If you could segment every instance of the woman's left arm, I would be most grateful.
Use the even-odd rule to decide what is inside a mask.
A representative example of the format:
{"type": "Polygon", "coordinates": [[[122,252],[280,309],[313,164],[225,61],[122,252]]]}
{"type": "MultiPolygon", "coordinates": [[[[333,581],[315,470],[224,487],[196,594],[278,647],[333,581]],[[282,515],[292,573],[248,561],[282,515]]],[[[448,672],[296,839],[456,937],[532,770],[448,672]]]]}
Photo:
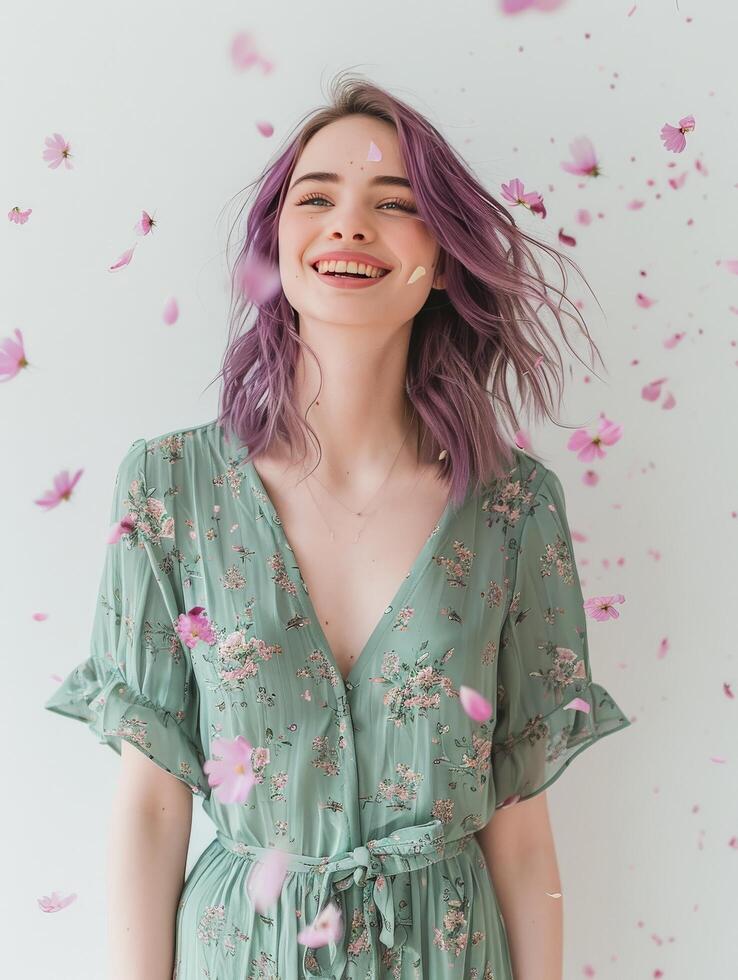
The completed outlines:
{"type": "Polygon", "coordinates": [[[548,893],[562,892],[545,791],[519,803],[496,811],[486,826],[475,833],[485,857],[506,930],[512,963],[514,980],[563,980],[563,898],[551,898],[548,893]]]}

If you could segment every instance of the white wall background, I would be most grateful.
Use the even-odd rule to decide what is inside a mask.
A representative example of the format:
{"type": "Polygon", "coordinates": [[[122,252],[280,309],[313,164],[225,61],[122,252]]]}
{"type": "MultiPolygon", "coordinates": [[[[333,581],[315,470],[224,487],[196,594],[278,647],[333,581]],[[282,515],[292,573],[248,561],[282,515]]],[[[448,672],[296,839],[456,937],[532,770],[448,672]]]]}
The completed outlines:
{"type": "MultiPolygon", "coordinates": [[[[566,447],[568,429],[532,428],[533,446],[563,478],[571,527],[587,537],[576,545],[585,596],[623,592],[618,621],[588,624],[593,670],[635,724],[581,755],[549,792],[565,902],[565,978],[692,980],[736,975],[735,895],[738,873],[737,702],[722,685],[738,692],[735,632],[738,469],[736,458],[738,278],[719,262],[737,257],[736,7],[720,0],[650,0],[633,6],[630,0],[570,0],[560,11],[503,17],[495,0],[484,2],[261,3],[15,3],[1,11],[0,105],[4,124],[2,208],[34,208],[27,225],[1,225],[0,340],[21,327],[32,367],[0,388],[3,529],[2,602],[4,795],[3,799],[2,975],[33,980],[101,980],[106,962],[105,882],[109,810],[120,761],[83,728],[41,708],[57,681],[86,657],[116,466],[132,440],[211,420],[217,409],[216,375],[225,338],[228,297],[224,253],[231,197],[253,179],[300,117],[323,101],[322,86],[340,68],[358,70],[426,112],[499,198],[501,183],[517,176],[546,199],[546,221],[516,208],[522,226],[555,245],[560,227],[578,239],[569,252],[581,265],[607,316],[581,285],[574,290],[608,367],[601,383],[574,358],[562,422],[595,426],[601,412],[624,426],[623,438],[594,469],[601,479],[595,488],[582,482],[586,467],[566,447]],[[592,138],[605,174],[582,187],[559,167],[574,137],[592,138]],[[275,66],[273,73],[235,70],[228,53],[235,33],[250,30],[275,66]],[[70,502],[46,514],[34,503],[60,469],[86,469],[70,502]],[[684,154],[666,153],[658,130],[691,112],[697,120],[684,154]],[[45,137],[56,131],[71,142],[74,170],[50,170],[42,158],[45,137]],[[36,901],[54,890],[79,896],[67,909],[46,915],[36,901]],[[641,398],[642,385],[663,376],[673,408],[641,398]],[[153,235],[139,240],[131,229],[144,207],[160,222],[153,235]],[[181,304],[177,325],[164,326],[160,312],[171,295],[181,304]],[[106,268],[137,240],[133,263],[116,274],[106,268]],[[648,310],[634,302],[639,290],[659,300],[648,310]],[[579,207],[596,216],[588,228],[575,223],[579,207]],[[266,139],[255,126],[271,120],[276,134],[266,139]],[[686,183],[673,191],[667,179],[687,172],[686,183]],[[664,342],[679,331],[684,337],[672,350],[664,342]],[[634,197],[646,202],[639,212],[626,208],[634,197]]],[[[214,833],[197,802],[188,870],[214,833]]]]}

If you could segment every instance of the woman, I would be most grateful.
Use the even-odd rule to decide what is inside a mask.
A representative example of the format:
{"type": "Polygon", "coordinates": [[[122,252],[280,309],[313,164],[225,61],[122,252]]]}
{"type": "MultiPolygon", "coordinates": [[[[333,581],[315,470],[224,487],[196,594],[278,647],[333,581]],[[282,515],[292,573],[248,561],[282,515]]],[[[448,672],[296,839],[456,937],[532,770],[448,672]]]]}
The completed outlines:
{"type": "Polygon", "coordinates": [[[375,85],[339,80],[330,106],[313,117],[265,175],[249,218],[235,280],[246,283],[257,259],[279,270],[278,290],[251,304],[238,288],[234,324],[249,307],[256,320],[227,350],[219,418],[210,423],[134,443],[119,468],[112,515],[123,536],[109,547],[90,654],[45,706],[84,721],[125,759],[110,920],[116,968],[131,980],[155,963],[178,979],[259,977],[396,977],[561,980],[562,903],[545,791],[582,749],[629,724],[610,695],[591,679],[583,603],[560,482],[553,471],[504,439],[500,414],[517,423],[504,380],[508,364],[540,413],[549,364],[538,349],[549,340],[538,312],[543,304],[561,322],[526,237],[422,116],[375,85]],[[200,796],[217,832],[181,888],[194,795],[200,796]],[[288,854],[271,899],[259,876],[279,850],[288,854]],[[319,452],[303,439],[307,415],[319,452]]]}

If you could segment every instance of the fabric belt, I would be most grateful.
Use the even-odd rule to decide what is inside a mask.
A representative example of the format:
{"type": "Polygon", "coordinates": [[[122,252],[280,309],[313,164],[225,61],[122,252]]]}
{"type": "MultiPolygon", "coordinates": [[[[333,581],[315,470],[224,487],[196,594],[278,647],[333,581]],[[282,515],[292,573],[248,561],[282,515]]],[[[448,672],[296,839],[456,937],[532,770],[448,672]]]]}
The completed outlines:
{"type": "MultiPolygon", "coordinates": [[[[316,917],[332,899],[354,884],[361,886],[366,928],[377,925],[371,913],[373,904],[381,917],[382,926],[378,938],[388,948],[404,944],[407,934],[401,923],[395,924],[395,907],[392,876],[425,868],[434,863],[458,855],[475,835],[471,833],[450,840],[446,839],[442,822],[436,819],[423,824],[402,828],[381,839],[371,840],[348,851],[327,857],[318,857],[290,854],[286,871],[319,875],[321,880],[316,917]]],[[[342,899],[344,933],[339,943],[329,943],[330,973],[315,972],[315,955],[309,955],[310,947],[305,947],[303,955],[303,971],[307,976],[329,980],[343,980],[347,964],[345,903],[342,899]]],[[[215,836],[224,848],[241,857],[248,859],[266,857],[274,850],[234,840],[218,829],[215,836]]],[[[280,944],[286,955],[293,954],[297,944],[297,922],[295,916],[289,916],[284,925],[285,942],[280,944]]],[[[371,973],[366,974],[374,980],[380,976],[377,943],[371,943],[372,953],[371,973]]]]}

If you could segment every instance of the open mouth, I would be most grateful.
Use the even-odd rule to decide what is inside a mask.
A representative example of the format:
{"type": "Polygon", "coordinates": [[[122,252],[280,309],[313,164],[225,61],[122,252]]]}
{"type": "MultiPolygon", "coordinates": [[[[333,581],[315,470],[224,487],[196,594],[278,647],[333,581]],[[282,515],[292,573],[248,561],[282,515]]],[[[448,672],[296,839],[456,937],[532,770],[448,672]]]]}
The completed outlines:
{"type": "Polygon", "coordinates": [[[391,270],[381,270],[378,276],[368,276],[364,274],[343,272],[331,272],[321,273],[318,268],[318,264],[316,263],[310,267],[320,276],[326,278],[330,278],[352,280],[356,280],[369,283],[374,283],[387,276],[391,270]]]}

